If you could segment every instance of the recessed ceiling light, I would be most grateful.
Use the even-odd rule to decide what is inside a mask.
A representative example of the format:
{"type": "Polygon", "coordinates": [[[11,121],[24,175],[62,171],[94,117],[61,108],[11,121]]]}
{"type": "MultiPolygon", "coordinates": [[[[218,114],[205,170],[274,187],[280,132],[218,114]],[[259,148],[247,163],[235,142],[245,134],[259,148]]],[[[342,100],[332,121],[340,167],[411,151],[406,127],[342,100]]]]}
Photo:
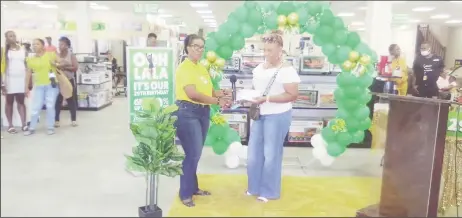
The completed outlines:
{"type": "Polygon", "coordinates": [[[43,4],[41,2],[37,1],[20,1],[20,3],[31,5],[36,5],[43,4]]]}
{"type": "Polygon", "coordinates": [[[208,7],[208,4],[207,3],[197,2],[192,2],[191,1],[190,6],[196,8],[201,8],[208,7]]]}
{"type": "Polygon", "coordinates": [[[356,26],[361,26],[366,24],[364,22],[356,21],[354,22],[353,22],[349,25],[356,26]]]}
{"type": "Polygon", "coordinates": [[[204,22],[209,23],[216,23],[216,20],[214,19],[204,19],[204,22]]]}
{"type": "Polygon", "coordinates": [[[198,10],[197,13],[202,14],[212,14],[212,11],[210,10],[198,10]]]}
{"type": "Polygon", "coordinates": [[[449,20],[444,23],[448,24],[455,24],[462,23],[462,20],[449,20]]]}
{"type": "Polygon", "coordinates": [[[44,4],[40,4],[42,5],[37,5],[37,7],[51,9],[56,9],[59,7],[56,5],[52,5],[44,4]]]}
{"type": "Polygon", "coordinates": [[[432,7],[416,7],[418,8],[413,8],[412,11],[419,12],[425,12],[432,11],[436,8],[432,7]]]}
{"type": "Polygon", "coordinates": [[[362,6],[362,7],[357,8],[360,10],[367,10],[367,7],[366,6],[362,6]]]}
{"type": "Polygon", "coordinates": [[[337,15],[337,16],[342,17],[350,17],[355,15],[355,13],[343,12],[338,14],[337,15]]]}
{"type": "Polygon", "coordinates": [[[214,18],[214,16],[212,15],[201,15],[202,18],[207,19],[214,18]]]}
{"type": "Polygon", "coordinates": [[[434,15],[429,18],[433,19],[446,19],[450,17],[450,15],[444,14],[440,14],[438,15],[434,15]]]}

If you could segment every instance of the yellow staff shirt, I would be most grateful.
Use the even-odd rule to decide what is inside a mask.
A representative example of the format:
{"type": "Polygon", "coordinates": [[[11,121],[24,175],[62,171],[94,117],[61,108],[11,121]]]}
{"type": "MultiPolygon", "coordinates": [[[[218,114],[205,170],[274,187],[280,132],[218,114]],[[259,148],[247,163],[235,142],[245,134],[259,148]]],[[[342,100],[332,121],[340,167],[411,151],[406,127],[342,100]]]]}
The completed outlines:
{"type": "Polygon", "coordinates": [[[56,69],[51,63],[56,61],[56,53],[54,52],[45,52],[42,56],[38,57],[39,56],[35,56],[27,58],[26,63],[27,61],[27,67],[32,70],[33,74],[34,74],[33,79],[34,77],[34,86],[37,85],[39,86],[48,85],[52,82],[50,82],[49,74],[50,72],[55,73],[56,73],[56,69]]]}
{"type": "Polygon", "coordinates": [[[176,100],[181,100],[190,102],[198,104],[202,104],[204,103],[195,102],[189,98],[185,92],[184,87],[188,85],[194,85],[199,93],[212,97],[213,89],[213,85],[209,73],[205,67],[199,63],[197,64],[186,58],[178,67],[176,71],[175,78],[175,82],[176,100]]]}
{"type": "Polygon", "coordinates": [[[393,79],[393,81],[395,81],[397,85],[398,93],[398,95],[402,96],[406,96],[407,95],[408,85],[408,71],[406,61],[405,59],[400,57],[400,58],[392,60],[391,65],[392,70],[394,70],[398,68],[398,66],[401,71],[402,77],[398,79],[393,79]]]}

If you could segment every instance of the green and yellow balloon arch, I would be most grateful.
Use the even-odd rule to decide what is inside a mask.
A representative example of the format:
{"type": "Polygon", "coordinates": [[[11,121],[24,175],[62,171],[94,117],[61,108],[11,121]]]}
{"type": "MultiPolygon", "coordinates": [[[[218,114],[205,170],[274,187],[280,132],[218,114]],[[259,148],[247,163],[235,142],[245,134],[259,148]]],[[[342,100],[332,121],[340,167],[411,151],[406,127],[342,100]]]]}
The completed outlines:
{"type": "MultiPolygon", "coordinates": [[[[263,34],[276,29],[292,33],[308,33],[313,35],[313,41],[315,45],[322,47],[322,52],[327,56],[330,63],[340,65],[342,70],[336,79],[338,87],[333,94],[338,107],[335,119],[331,120],[321,133],[326,146],[327,153],[332,157],[337,157],[342,154],[351,143],[361,143],[364,138],[364,131],[371,127],[370,111],[366,104],[372,99],[368,88],[373,82],[372,74],[374,70],[373,63],[377,62],[377,56],[359,37],[358,33],[349,31],[340,17],[334,16],[327,2],[313,1],[304,2],[296,1],[273,2],[269,1],[244,1],[246,2],[230,14],[226,22],[221,25],[216,32],[212,32],[207,35],[205,46],[204,58],[201,62],[209,71],[212,78],[214,89],[220,89],[220,82],[222,78],[222,70],[226,60],[232,57],[234,51],[242,49],[245,45],[245,39],[257,34],[263,34]]],[[[217,154],[223,154],[232,142],[241,141],[236,131],[232,130],[221,115],[218,106],[213,106],[211,112],[211,120],[212,124],[205,145],[211,145],[217,154]]]]}

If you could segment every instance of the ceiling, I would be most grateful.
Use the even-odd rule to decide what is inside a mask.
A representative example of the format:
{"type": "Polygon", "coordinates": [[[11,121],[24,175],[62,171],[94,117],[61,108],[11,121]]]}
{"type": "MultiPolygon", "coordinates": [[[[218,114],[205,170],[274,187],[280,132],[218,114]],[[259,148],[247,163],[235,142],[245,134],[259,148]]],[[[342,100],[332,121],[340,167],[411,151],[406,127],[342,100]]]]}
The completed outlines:
{"type": "MultiPolygon", "coordinates": [[[[226,20],[228,14],[244,2],[242,1],[206,1],[202,2],[180,1],[93,1],[89,3],[102,9],[107,9],[111,11],[134,13],[134,4],[155,4],[160,8],[159,13],[167,23],[171,20],[182,21],[190,29],[196,29],[199,27],[204,27],[214,29],[213,25],[209,25],[201,16],[197,11],[200,10],[207,10],[212,12],[209,14],[201,14],[213,17],[218,25],[226,20]],[[196,3],[196,6],[203,6],[201,7],[192,7],[191,3],[196,3]]],[[[402,26],[405,28],[407,24],[418,23],[435,24],[451,26],[462,26],[462,1],[394,1],[393,9],[394,19],[394,24],[402,26]]],[[[338,15],[346,15],[343,17],[346,24],[353,24],[354,29],[359,30],[364,30],[363,24],[365,20],[367,1],[331,1],[331,7],[334,13],[338,15]]],[[[2,1],[2,7],[8,8],[19,9],[29,8],[37,10],[39,4],[56,5],[56,7],[62,10],[73,10],[75,7],[75,3],[71,1],[51,1],[35,2],[38,4],[24,4],[19,1],[2,1]]],[[[56,10],[56,8],[38,8],[44,10],[56,10]]]]}

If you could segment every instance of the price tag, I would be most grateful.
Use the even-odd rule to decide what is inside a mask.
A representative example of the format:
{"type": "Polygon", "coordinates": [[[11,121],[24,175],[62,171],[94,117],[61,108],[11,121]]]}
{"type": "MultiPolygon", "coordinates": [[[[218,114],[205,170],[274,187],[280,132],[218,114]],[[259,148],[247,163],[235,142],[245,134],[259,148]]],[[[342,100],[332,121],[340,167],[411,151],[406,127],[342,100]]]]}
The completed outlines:
{"type": "Polygon", "coordinates": [[[451,110],[448,115],[447,134],[445,135],[450,136],[455,136],[462,137],[462,111],[461,109],[458,113],[457,109],[455,110],[451,110]]]}

